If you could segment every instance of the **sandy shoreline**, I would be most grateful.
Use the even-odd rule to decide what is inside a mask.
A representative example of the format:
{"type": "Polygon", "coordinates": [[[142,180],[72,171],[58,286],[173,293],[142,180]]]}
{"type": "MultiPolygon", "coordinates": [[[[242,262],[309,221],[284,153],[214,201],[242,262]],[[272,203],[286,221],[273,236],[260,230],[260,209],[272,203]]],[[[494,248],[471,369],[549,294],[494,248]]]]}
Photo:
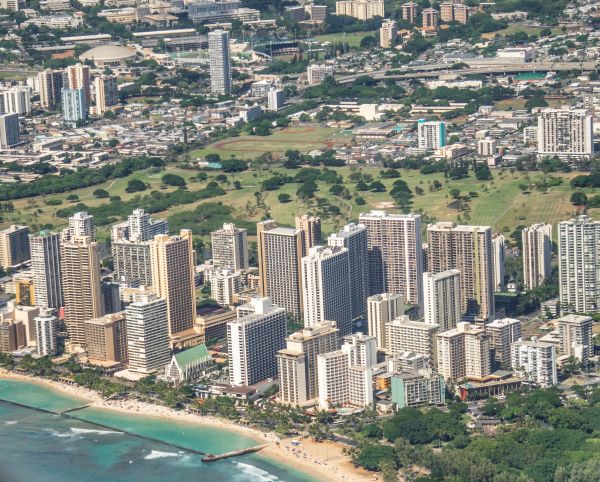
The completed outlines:
{"type": "Polygon", "coordinates": [[[0,378],[26,381],[46,386],[82,400],[82,404],[92,402],[92,407],[159,418],[184,422],[231,432],[251,438],[263,444],[270,443],[259,455],[275,460],[284,465],[292,467],[321,481],[331,482],[340,481],[353,481],[360,482],[377,480],[372,474],[356,468],[343,453],[341,445],[330,442],[317,443],[309,439],[300,439],[301,446],[293,446],[290,439],[281,440],[277,435],[263,432],[249,427],[239,425],[216,417],[195,415],[190,413],[176,411],[166,407],[134,400],[104,400],[97,392],[82,387],[69,385],[55,381],[18,374],[0,369],[0,378]]]}

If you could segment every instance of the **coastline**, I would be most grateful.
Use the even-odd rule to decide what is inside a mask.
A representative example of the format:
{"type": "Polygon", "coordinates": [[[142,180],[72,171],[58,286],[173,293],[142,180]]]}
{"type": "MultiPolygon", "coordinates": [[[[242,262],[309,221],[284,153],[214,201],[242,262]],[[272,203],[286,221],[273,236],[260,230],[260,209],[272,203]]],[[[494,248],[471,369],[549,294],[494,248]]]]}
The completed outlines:
{"type": "Polygon", "coordinates": [[[326,482],[349,481],[364,482],[378,480],[376,475],[355,467],[343,453],[343,446],[330,441],[318,442],[303,438],[298,439],[282,439],[275,434],[265,432],[211,416],[201,416],[185,412],[176,411],[164,406],[133,400],[105,400],[95,391],[79,386],[69,385],[56,381],[15,373],[0,368],[0,379],[18,380],[41,385],[79,399],[84,403],[91,403],[90,408],[97,408],[129,414],[134,414],[161,419],[191,423],[200,427],[204,426],[245,436],[263,444],[268,443],[269,445],[256,454],[296,469],[318,480],[326,482]],[[302,443],[298,446],[292,445],[292,440],[297,440],[302,443]]]}

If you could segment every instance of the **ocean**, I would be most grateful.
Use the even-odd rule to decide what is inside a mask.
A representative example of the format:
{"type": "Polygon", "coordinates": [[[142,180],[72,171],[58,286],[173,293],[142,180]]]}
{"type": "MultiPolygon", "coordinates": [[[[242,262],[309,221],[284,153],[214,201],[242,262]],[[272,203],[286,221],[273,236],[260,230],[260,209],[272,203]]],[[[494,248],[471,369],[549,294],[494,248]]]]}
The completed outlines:
{"type": "Polygon", "coordinates": [[[198,481],[223,482],[251,482],[256,481],[315,482],[314,478],[257,454],[251,454],[212,463],[203,463],[200,455],[186,449],[215,454],[257,444],[252,439],[227,431],[190,425],[183,422],[165,421],[155,418],[91,408],[73,412],[71,417],[54,415],[34,408],[58,411],[83,405],[84,401],[36,384],[22,381],[0,379],[0,482],[122,482],[198,481]]]}

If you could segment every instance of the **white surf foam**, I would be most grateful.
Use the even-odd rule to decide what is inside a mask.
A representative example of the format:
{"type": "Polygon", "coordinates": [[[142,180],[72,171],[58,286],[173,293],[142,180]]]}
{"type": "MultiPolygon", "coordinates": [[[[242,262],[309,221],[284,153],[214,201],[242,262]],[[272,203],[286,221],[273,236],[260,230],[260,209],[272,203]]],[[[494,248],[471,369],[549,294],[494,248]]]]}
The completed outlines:
{"type": "Polygon", "coordinates": [[[7,425],[14,425],[18,423],[18,421],[5,421],[4,424],[7,425]]]}
{"type": "Polygon", "coordinates": [[[106,430],[87,429],[79,428],[70,428],[71,432],[76,435],[94,434],[107,435],[118,434],[122,434],[122,432],[106,430]]]}
{"type": "Polygon", "coordinates": [[[234,462],[246,478],[243,480],[249,480],[258,482],[262,482],[279,481],[278,477],[266,471],[252,465],[240,462],[234,462]]]}
{"type": "Polygon", "coordinates": [[[165,458],[179,457],[180,455],[179,453],[165,452],[154,450],[152,450],[150,454],[147,455],[143,458],[146,460],[152,460],[156,459],[165,458]]]}

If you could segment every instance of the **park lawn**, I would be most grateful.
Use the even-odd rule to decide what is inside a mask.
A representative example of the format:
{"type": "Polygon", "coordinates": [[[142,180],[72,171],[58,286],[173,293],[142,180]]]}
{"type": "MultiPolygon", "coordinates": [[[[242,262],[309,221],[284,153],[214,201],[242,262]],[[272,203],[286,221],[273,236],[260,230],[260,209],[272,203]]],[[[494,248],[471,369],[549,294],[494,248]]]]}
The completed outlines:
{"type": "MultiPolygon", "coordinates": [[[[187,182],[196,172],[179,168],[173,165],[168,165],[165,171],[154,173],[149,170],[136,172],[125,178],[116,179],[101,184],[63,193],[52,194],[38,197],[14,200],[15,211],[8,213],[2,213],[3,219],[2,227],[15,223],[28,224],[33,232],[43,225],[51,224],[58,228],[66,226],[66,220],[56,216],[56,212],[81,202],[91,207],[95,207],[110,202],[108,198],[102,199],[96,198],[92,193],[98,189],[104,189],[112,196],[119,196],[125,201],[132,200],[135,196],[147,194],[153,190],[168,192],[176,188],[168,187],[161,189],[161,179],[164,174],[171,173],[181,175],[187,182]],[[146,191],[139,193],[129,193],[125,191],[129,180],[138,179],[150,185],[146,191]],[[48,206],[45,202],[51,199],[57,199],[62,201],[62,205],[54,206],[48,206]],[[65,198],[72,194],[78,195],[79,199],[75,201],[70,201],[65,198]]],[[[101,227],[98,234],[103,232],[101,227]]]]}
{"type": "MultiPolygon", "coordinates": [[[[481,35],[482,38],[487,39],[492,39],[498,35],[503,36],[507,36],[512,35],[518,32],[525,32],[528,36],[535,35],[539,36],[541,31],[544,27],[529,26],[524,24],[516,23],[517,24],[512,24],[503,29],[493,32],[485,33],[481,35]]],[[[553,27],[555,28],[551,28],[552,35],[559,35],[561,32],[560,28],[553,27]]]]}
{"type": "Polygon", "coordinates": [[[377,31],[359,31],[361,32],[345,33],[346,32],[320,35],[313,37],[317,40],[322,43],[326,42],[337,43],[346,43],[352,48],[356,48],[360,46],[362,39],[368,36],[373,36],[377,37],[377,31]]]}
{"type": "Polygon", "coordinates": [[[205,148],[190,152],[191,158],[200,159],[209,154],[219,154],[224,160],[233,156],[246,160],[255,158],[270,151],[274,156],[281,156],[287,149],[297,149],[304,153],[317,149],[325,149],[334,145],[338,145],[344,142],[343,137],[339,135],[339,129],[317,126],[303,126],[301,127],[292,127],[276,130],[269,136],[259,136],[243,135],[220,140],[205,148]]]}
{"type": "MultiPolygon", "coordinates": [[[[519,98],[514,99],[507,99],[498,101],[493,104],[497,110],[524,110],[527,99],[519,98]]],[[[556,108],[562,105],[566,104],[570,104],[569,99],[545,99],[548,104],[548,107],[556,108]]]]}
{"type": "MultiPolygon", "coordinates": [[[[468,179],[446,180],[442,174],[421,175],[417,170],[400,170],[403,178],[413,191],[420,185],[424,194],[414,196],[411,211],[424,213],[431,221],[450,221],[493,226],[494,231],[509,235],[516,226],[544,222],[555,224],[576,214],[576,209],[568,202],[572,192],[568,181],[578,173],[551,174],[564,179],[563,184],[549,189],[546,193],[534,189],[528,194],[521,191],[518,184],[526,184],[527,173],[493,171],[494,181],[478,181],[472,174],[468,179]],[[479,195],[469,201],[470,213],[468,218],[452,206],[451,189],[459,189],[463,197],[474,191],[479,195]],[[437,178],[442,184],[442,188],[431,192],[430,187],[437,178]]],[[[214,199],[205,199],[186,205],[174,206],[154,216],[164,218],[180,212],[193,211],[198,205],[209,202],[218,202],[233,208],[232,218],[256,222],[267,217],[275,219],[282,225],[293,225],[295,216],[304,213],[314,213],[322,216],[324,234],[329,234],[349,221],[357,221],[359,213],[375,209],[385,209],[398,213],[388,192],[357,192],[354,183],[348,182],[351,167],[332,168],[344,177],[344,186],[351,192],[352,200],[343,200],[328,193],[330,185],[320,182],[316,196],[326,198],[341,210],[341,216],[332,216],[319,212],[315,200],[307,204],[295,197],[299,184],[287,184],[276,190],[262,193],[267,210],[257,209],[255,193],[261,191],[261,182],[277,173],[293,175],[298,171],[277,167],[259,172],[249,170],[241,173],[227,174],[227,182],[221,184],[227,193],[214,199]],[[277,200],[280,193],[288,193],[293,201],[283,204],[277,200]],[[367,203],[359,207],[354,200],[360,195],[367,203]],[[235,180],[241,183],[239,191],[233,188],[235,180]]],[[[188,180],[188,189],[195,191],[206,187],[206,182],[189,182],[197,171],[178,168],[169,164],[161,173],[137,172],[128,177],[67,193],[14,201],[15,211],[3,213],[2,228],[15,223],[28,224],[33,231],[45,224],[51,224],[57,229],[64,227],[67,220],[56,216],[57,211],[73,204],[66,200],[67,194],[77,194],[82,202],[91,207],[109,202],[108,199],[97,199],[92,194],[94,190],[101,188],[126,200],[153,190],[161,190],[160,179],[166,172],[178,174],[188,180]],[[148,183],[152,186],[143,193],[125,193],[128,180],[136,178],[148,183]],[[64,204],[58,206],[47,206],[44,202],[49,199],[62,199],[64,204]]],[[[109,237],[110,226],[100,226],[99,239],[109,237]]],[[[377,179],[381,168],[360,167],[377,179]]],[[[389,192],[396,179],[381,179],[389,192]]],[[[532,182],[542,178],[543,173],[530,173],[532,182]]],[[[589,211],[591,217],[600,216],[600,208],[589,211]]],[[[209,182],[221,172],[209,172],[209,182]]],[[[595,193],[594,189],[586,189],[588,195],[595,193]]]]}

